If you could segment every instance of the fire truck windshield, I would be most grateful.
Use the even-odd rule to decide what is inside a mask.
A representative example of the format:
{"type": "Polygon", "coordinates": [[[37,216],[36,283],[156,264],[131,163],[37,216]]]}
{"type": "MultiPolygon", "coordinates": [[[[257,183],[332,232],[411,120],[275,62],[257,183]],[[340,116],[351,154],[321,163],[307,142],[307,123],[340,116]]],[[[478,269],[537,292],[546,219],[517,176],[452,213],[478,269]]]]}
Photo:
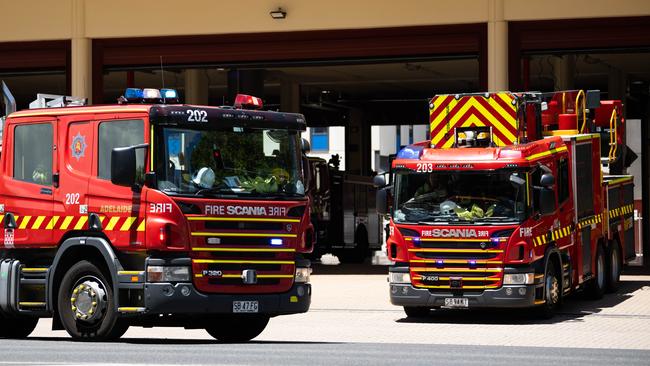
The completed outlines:
{"type": "Polygon", "coordinates": [[[401,171],[396,173],[395,188],[395,202],[393,214],[394,221],[400,223],[426,223],[430,222],[443,223],[505,223],[520,222],[525,219],[527,213],[525,196],[526,192],[525,173],[511,170],[499,170],[497,171],[466,171],[460,172],[438,171],[431,173],[417,173],[410,171],[401,171]]]}
{"type": "Polygon", "coordinates": [[[218,196],[231,195],[251,197],[288,196],[304,196],[305,190],[301,166],[300,140],[298,131],[284,130],[256,129],[239,127],[232,127],[227,129],[207,130],[176,128],[163,128],[158,140],[159,144],[156,151],[158,186],[162,191],[171,194],[182,194],[218,196]]]}

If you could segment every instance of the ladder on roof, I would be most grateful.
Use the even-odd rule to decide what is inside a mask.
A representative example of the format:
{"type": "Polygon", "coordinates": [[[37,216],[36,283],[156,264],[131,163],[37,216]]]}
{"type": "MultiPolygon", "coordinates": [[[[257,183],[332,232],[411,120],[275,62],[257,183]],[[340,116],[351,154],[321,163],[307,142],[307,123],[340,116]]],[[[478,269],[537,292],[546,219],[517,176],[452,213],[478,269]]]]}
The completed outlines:
{"type": "Polygon", "coordinates": [[[87,105],[87,98],[67,96],[58,95],[50,94],[43,94],[39,93],[34,101],[30,103],[29,107],[30,109],[45,108],[51,108],[73,106],[83,106],[87,105]]]}

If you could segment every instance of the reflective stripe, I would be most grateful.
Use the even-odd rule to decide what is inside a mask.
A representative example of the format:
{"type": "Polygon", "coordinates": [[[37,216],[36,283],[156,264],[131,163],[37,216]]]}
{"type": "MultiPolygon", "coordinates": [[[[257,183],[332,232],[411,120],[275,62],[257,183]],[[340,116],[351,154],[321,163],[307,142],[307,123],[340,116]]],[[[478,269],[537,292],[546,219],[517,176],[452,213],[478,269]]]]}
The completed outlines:
{"type": "Polygon", "coordinates": [[[120,231],[128,231],[137,219],[136,217],[128,217],[123,224],[120,229],[120,231]]]}
{"type": "MultiPolygon", "coordinates": [[[[31,216],[24,216],[19,226],[19,229],[25,229],[31,218],[31,216]]],[[[16,219],[17,221],[17,216],[16,219]]]]}
{"type": "Polygon", "coordinates": [[[46,227],[47,230],[51,230],[55,228],[57,221],[58,223],[59,217],[60,216],[53,216],[50,220],[46,227]]]}
{"type": "Polygon", "coordinates": [[[77,222],[78,223],[74,226],[74,230],[81,230],[84,226],[87,221],[87,216],[81,216],[77,222]]]}
{"type": "Polygon", "coordinates": [[[66,217],[62,223],[60,229],[62,230],[66,230],[70,224],[74,217],[72,216],[66,216],[66,217]]]}
{"type": "Polygon", "coordinates": [[[111,218],[105,229],[105,230],[109,231],[113,230],[113,229],[119,220],[120,218],[121,217],[115,216],[111,218]]]}
{"type": "Polygon", "coordinates": [[[44,216],[38,216],[32,226],[32,229],[39,229],[46,217],[44,216]]]}

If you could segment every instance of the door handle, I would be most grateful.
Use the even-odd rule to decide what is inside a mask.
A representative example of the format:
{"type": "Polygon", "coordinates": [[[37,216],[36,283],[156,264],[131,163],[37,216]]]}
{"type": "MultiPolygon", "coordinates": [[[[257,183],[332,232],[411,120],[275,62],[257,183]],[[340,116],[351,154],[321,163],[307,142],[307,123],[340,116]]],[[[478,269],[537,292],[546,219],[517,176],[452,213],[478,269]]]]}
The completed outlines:
{"type": "Polygon", "coordinates": [[[6,213],[3,220],[3,225],[5,229],[16,229],[17,226],[14,214],[10,213],[6,213]]]}

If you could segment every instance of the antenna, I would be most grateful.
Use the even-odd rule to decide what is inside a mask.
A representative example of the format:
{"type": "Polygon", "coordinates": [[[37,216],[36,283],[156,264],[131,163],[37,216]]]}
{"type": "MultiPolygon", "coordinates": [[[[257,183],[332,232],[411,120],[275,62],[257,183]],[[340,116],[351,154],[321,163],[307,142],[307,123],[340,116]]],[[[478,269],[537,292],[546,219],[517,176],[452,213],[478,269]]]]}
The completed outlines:
{"type": "Polygon", "coordinates": [[[163,58],[164,57],[160,56],[160,66],[161,70],[162,86],[163,90],[165,88],[164,75],[163,62],[163,58]]]}

